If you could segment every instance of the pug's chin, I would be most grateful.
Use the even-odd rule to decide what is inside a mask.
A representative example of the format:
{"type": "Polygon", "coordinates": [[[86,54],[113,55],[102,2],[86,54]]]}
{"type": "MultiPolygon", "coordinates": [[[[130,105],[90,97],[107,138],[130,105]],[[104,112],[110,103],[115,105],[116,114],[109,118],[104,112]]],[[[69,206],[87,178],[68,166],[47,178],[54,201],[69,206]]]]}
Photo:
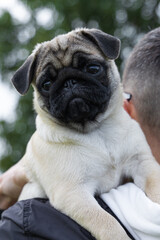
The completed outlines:
{"type": "MultiPolygon", "coordinates": [[[[55,124],[59,126],[68,128],[73,130],[76,131],[83,133],[87,133],[92,131],[99,127],[101,123],[99,121],[98,122],[96,117],[96,119],[91,121],[89,120],[85,122],[83,120],[83,124],[82,122],[71,121],[65,122],[61,120],[50,114],[50,111],[49,113],[45,107],[45,111],[44,109],[42,110],[44,114],[39,114],[43,121],[50,124],[50,126],[55,126],[55,124]]],[[[102,115],[104,114],[99,114],[102,115]]]]}
{"type": "Polygon", "coordinates": [[[82,98],[79,97],[73,98],[68,102],[66,112],[67,115],[65,117],[66,119],[64,121],[64,117],[62,118],[56,116],[55,113],[49,110],[42,100],[40,101],[41,98],[39,98],[38,97],[39,101],[37,101],[37,97],[35,93],[34,103],[34,107],[40,118],[45,122],[51,126],[55,126],[55,124],[72,129],[79,132],[86,133],[91,131],[99,127],[100,123],[100,121],[98,120],[100,116],[104,115],[104,112],[98,113],[99,107],[95,108],[94,104],[90,105],[82,98]],[[92,112],[91,110],[92,107],[92,112]],[[90,118],[89,116],[90,113],[90,118]]]}

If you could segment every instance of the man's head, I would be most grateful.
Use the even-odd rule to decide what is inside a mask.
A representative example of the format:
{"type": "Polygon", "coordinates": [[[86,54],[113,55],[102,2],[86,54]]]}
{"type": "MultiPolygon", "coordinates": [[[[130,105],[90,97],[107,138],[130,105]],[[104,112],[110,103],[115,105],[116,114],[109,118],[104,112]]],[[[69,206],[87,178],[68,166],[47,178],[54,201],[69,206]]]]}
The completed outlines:
{"type": "Polygon", "coordinates": [[[145,35],[145,36],[136,46],[130,56],[128,60],[124,71],[123,78],[123,83],[124,91],[132,95],[131,100],[127,103],[126,101],[124,105],[129,114],[139,122],[142,127],[146,127],[156,132],[160,130],[160,28],[158,28],[145,35]]]}
{"type": "Polygon", "coordinates": [[[142,129],[151,148],[153,155],[160,164],[160,150],[159,146],[160,142],[160,27],[145,35],[143,39],[136,45],[131,54],[126,64],[123,76],[122,83],[123,81],[124,92],[128,93],[128,100],[124,100],[124,107],[131,117],[138,121],[142,129]]]}

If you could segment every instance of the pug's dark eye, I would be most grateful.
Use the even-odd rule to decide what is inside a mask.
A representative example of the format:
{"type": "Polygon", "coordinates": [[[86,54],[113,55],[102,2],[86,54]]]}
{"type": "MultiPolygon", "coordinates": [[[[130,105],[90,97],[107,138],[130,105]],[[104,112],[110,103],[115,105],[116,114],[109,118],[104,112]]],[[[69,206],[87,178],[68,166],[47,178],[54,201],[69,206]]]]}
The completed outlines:
{"type": "Polygon", "coordinates": [[[42,89],[47,92],[50,90],[51,85],[51,81],[50,80],[46,80],[46,81],[42,83],[42,89]]]}
{"type": "Polygon", "coordinates": [[[100,68],[101,70],[100,65],[88,65],[86,69],[87,72],[91,74],[97,74],[100,70],[100,68]]]}

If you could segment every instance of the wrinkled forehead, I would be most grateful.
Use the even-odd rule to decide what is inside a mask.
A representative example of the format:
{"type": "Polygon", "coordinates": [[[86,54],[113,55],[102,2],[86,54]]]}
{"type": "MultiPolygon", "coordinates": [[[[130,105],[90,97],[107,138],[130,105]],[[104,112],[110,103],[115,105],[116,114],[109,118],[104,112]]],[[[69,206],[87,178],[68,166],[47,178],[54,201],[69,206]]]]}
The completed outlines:
{"type": "Polygon", "coordinates": [[[61,35],[56,37],[52,40],[47,42],[42,43],[38,48],[37,53],[38,51],[37,58],[37,73],[42,71],[45,67],[46,65],[51,63],[57,69],[59,69],[68,66],[72,63],[74,58],[79,55],[83,55],[83,54],[91,58],[97,58],[102,60],[104,58],[101,53],[96,46],[87,39],[84,38],[78,34],[74,33],[70,32],[72,33],[61,35]]]}

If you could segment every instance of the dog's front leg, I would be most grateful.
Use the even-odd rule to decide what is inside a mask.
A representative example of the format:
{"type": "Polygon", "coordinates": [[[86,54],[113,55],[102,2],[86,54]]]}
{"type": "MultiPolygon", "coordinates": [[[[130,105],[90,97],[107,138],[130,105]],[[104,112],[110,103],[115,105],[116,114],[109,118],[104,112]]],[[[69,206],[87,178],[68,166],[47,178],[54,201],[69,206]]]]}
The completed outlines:
{"type": "Polygon", "coordinates": [[[80,188],[73,191],[73,190],[67,188],[66,187],[67,191],[51,196],[49,198],[53,206],[65,214],[69,216],[78,223],[85,228],[98,240],[128,240],[130,239],[127,235],[126,233],[120,225],[115,219],[99,206],[99,205],[93,196],[89,192],[84,190],[80,188]]]}

